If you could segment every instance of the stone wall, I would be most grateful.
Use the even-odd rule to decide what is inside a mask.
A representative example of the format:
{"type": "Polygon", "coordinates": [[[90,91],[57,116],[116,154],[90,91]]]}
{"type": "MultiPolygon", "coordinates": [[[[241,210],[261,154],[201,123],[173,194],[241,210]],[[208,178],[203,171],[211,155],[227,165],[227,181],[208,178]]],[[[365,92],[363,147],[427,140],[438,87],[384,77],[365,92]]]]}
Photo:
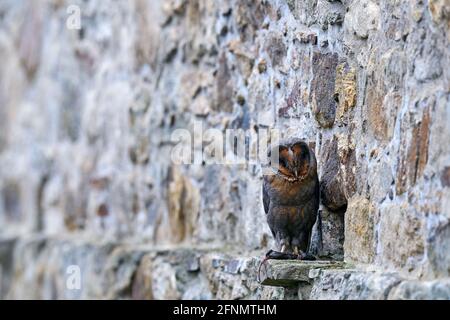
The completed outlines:
{"type": "Polygon", "coordinates": [[[208,0],[126,1],[2,0],[0,10],[0,296],[11,298],[227,298],[398,298],[449,297],[450,262],[450,60],[450,4],[448,0],[310,0],[216,1],[208,0]],[[299,136],[314,148],[319,164],[322,202],[320,220],[316,226],[313,247],[321,258],[346,261],[348,269],[312,272],[308,292],[259,285],[256,280],[257,257],[274,245],[261,204],[261,167],[253,164],[229,165],[175,165],[169,161],[174,144],[170,135],[177,129],[190,128],[200,122],[204,129],[241,129],[252,135],[268,128],[279,128],[284,137],[299,136]],[[71,265],[81,266],[83,290],[69,291],[65,286],[66,268],[71,265]],[[81,29],[67,29],[68,6],[74,4],[81,9],[81,29]]]}

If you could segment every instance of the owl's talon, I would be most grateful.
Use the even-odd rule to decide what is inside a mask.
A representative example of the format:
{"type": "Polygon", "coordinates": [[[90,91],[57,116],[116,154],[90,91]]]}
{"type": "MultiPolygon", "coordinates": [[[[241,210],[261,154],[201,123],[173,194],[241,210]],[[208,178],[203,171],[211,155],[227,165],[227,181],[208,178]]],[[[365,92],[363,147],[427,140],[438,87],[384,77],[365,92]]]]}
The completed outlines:
{"type": "Polygon", "coordinates": [[[318,259],[313,255],[308,253],[303,253],[301,250],[297,257],[298,260],[309,261],[314,261],[318,259]]]}
{"type": "Polygon", "coordinates": [[[282,245],[281,249],[281,253],[285,253],[286,251],[286,245],[282,245]]]}

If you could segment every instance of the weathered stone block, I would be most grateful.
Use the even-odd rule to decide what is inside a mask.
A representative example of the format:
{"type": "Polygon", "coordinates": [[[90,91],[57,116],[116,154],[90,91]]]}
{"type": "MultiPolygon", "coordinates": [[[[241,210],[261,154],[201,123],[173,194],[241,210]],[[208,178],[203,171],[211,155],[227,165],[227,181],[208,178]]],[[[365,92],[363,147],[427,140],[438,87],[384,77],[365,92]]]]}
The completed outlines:
{"type": "Polygon", "coordinates": [[[414,270],[423,258],[425,243],[425,228],[423,216],[421,212],[415,212],[415,210],[407,205],[389,204],[380,208],[379,233],[378,232],[379,245],[381,254],[380,259],[386,265],[403,268],[407,270],[414,270]]]}
{"type": "Polygon", "coordinates": [[[388,297],[389,300],[450,300],[450,280],[446,279],[431,281],[405,281],[401,283],[391,291],[388,297]]]}
{"type": "Polygon", "coordinates": [[[393,273],[380,274],[348,269],[350,270],[323,270],[315,279],[311,293],[310,299],[329,300],[357,300],[361,299],[376,300],[384,300],[388,298],[389,293],[402,279],[398,275],[393,273]]]}
{"type": "Polygon", "coordinates": [[[449,256],[450,248],[450,223],[444,223],[437,227],[430,235],[427,240],[427,253],[434,275],[438,277],[450,277],[450,254],[449,256]]]}
{"type": "Polygon", "coordinates": [[[322,203],[332,211],[336,211],[345,208],[347,201],[340,173],[340,160],[338,150],[338,139],[334,136],[331,141],[325,142],[322,148],[323,155],[321,156],[322,167],[320,170],[322,174],[320,180],[320,187],[322,203]]]}
{"type": "Polygon", "coordinates": [[[309,261],[287,260],[268,260],[261,266],[261,278],[260,280],[262,285],[278,286],[289,287],[296,286],[301,282],[312,282],[311,278],[309,277],[311,270],[318,269],[335,269],[344,267],[344,263],[325,261],[309,261]]]}
{"type": "Polygon", "coordinates": [[[375,255],[375,240],[374,236],[375,232],[374,216],[376,212],[373,204],[368,199],[358,196],[356,196],[349,199],[349,201],[345,215],[345,237],[344,246],[345,260],[366,263],[372,263],[375,255]]]}
{"type": "MultiPolygon", "coordinates": [[[[396,188],[397,194],[403,194],[410,187],[414,186],[418,180],[422,177],[426,165],[428,161],[428,154],[429,140],[431,121],[430,110],[427,106],[423,111],[423,113],[421,121],[413,126],[412,132],[407,145],[403,144],[401,147],[401,156],[399,159],[396,181],[396,188]]],[[[406,140],[404,136],[402,141],[406,140]]]]}
{"type": "Polygon", "coordinates": [[[393,50],[383,54],[376,49],[371,51],[367,65],[367,75],[365,105],[367,109],[367,119],[370,131],[378,141],[385,143],[391,140],[394,134],[394,130],[398,111],[402,103],[402,97],[401,92],[403,85],[403,78],[406,71],[405,58],[398,52],[393,50]]]}
{"type": "Polygon", "coordinates": [[[342,212],[332,212],[323,207],[320,214],[320,221],[321,245],[320,249],[317,254],[324,259],[339,260],[343,260],[344,256],[344,248],[343,248],[345,236],[344,235],[344,221],[345,213],[341,211],[342,212]]]}
{"type": "Polygon", "coordinates": [[[338,62],[338,55],[335,53],[322,53],[318,51],[314,51],[312,58],[312,67],[313,77],[311,83],[311,91],[310,96],[313,113],[320,126],[327,128],[332,127],[335,119],[336,107],[336,102],[334,96],[335,89],[336,69],[338,62]]]}
{"type": "Polygon", "coordinates": [[[338,102],[336,113],[336,117],[335,121],[339,124],[348,124],[348,112],[355,107],[356,103],[357,95],[356,72],[355,69],[349,66],[347,62],[338,64],[336,72],[335,97],[338,102]]]}
{"type": "MultiPolygon", "coordinates": [[[[174,166],[169,172],[168,198],[169,206],[169,220],[167,225],[165,225],[166,230],[170,230],[170,238],[172,243],[178,243],[186,239],[190,239],[192,237],[195,227],[195,223],[199,214],[200,198],[199,191],[192,185],[187,176],[186,178],[178,167],[174,166]]],[[[165,231],[159,230],[160,233],[165,231]]]]}

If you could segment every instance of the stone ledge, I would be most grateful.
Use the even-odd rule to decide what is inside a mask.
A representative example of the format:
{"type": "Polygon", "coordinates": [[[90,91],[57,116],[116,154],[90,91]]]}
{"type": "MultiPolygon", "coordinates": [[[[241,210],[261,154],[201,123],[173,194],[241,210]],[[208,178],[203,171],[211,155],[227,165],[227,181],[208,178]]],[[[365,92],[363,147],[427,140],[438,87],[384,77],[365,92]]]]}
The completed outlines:
{"type": "Polygon", "coordinates": [[[96,242],[54,238],[41,235],[14,240],[8,239],[0,240],[0,257],[2,268],[2,281],[0,298],[17,299],[192,299],[308,299],[315,300],[382,299],[450,299],[450,278],[429,280],[408,279],[396,272],[376,271],[368,271],[361,267],[338,261],[267,260],[261,269],[261,283],[257,281],[259,265],[262,257],[256,257],[257,251],[245,254],[216,249],[198,248],[164,248],[96,242]],[[67,266],[78,265],[82,271],[81,290],[68,290],[66,286],[67,266]],[[45,278],[51,286],[41,282],[45,278]]]}
{"type": "Polygon", "coordinates": [[[330,270],[320,270],[313,276],[314,282],[312,289],[308,298],[314,300],[411,300],[421,299],[419,300],[441,299],[450,300],[450,279],[446,278],[431,280],[420,280],[408,279],[396,272],[367,271],[356,269],[346,269],[330,270]]]}
{"type": "Polygon", "coordinates": [[[345,267],[345,263],[337,261],[310,261],[288,260],[267,260],[261,267],[260,281],[262,285],[288,287],[294,287],[303,282],[311,283],[316,270],[331,269],[341,269],[345,267]]]}

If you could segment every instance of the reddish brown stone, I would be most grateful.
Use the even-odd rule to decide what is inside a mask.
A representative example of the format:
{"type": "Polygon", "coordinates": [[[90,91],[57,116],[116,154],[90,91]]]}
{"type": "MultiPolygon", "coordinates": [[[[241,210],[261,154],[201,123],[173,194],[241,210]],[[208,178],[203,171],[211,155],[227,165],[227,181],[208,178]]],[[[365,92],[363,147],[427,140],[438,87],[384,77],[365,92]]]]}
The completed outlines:
{"type": "Polygon", "coordinates": [[[369,125],[376,139],[381,140],[387,140],[388,136],[388,122],[386,118],[383,101],[386,94],[383,86],[378,79],[374,78],[370,78],[368,81],[368,88],[366,98],[367,107],[368,111],[369,125]]]}
{"type": "Polygon", "coordinates": [[[356,177],[355,173],[357,164],[356,161],[356,154],[355,150],[351,149],[346,149],[341,158],[341,163],[344,164],[344,171],[342,174],[342,178],[344,185],[345,195],[347,199],[353,196],[356,192],[356,177]]]}
{"type": "Polygon", "coordinates": [[[101,190],[106,188],[110,182],[108,177],[94,177],[89,180],[90,184],[93,188],[101,190]]]}
{"type": "Polygon", "coordinates": [[[336,69],[338,62],[338,55],[334,53],[323,53],[316,51],[313,55],[312,61],[313,77],[311,85],[311,94],[310,98],[313,112],[317,120],[322,127],[332,127],[334,123],[336,110],[336,102],[334,98],[335,87],[336,69]]]}
{"type": "Polygon", "coordinates": [[[430,133],[431,117],[429,107],[424,112],[420,126],[419,134],[418,138],[419,140],[419,144],[417,149],[418,153],[418,161],[416,179],[422,176],[424,172],[425,167],[428,161],[428,153],[430,133]]]}
{"type": "Polygon", "coordinates": [[[98,207],[97,211],[97,215],[101,217],[104,217],[108,215],[109,213],[109,212],[108,208],[106,204],[102,204],[98,207]]]}
{"type": "Polygon", "coordinates": [[[393,135],[398,110],[402,102],[402,95],[394,83],[402,81],[396,79],[402,77],[399,75],[394,75],[389,70],[393,67],[390,67],[390,60],[386,57],[378,57],[383,54],[374,49],[368,63],[367,70],[369,75],[367,80],[365,104],[367,111],[369,129],[377,140],[381,142],[386,142],[390,141],[393,135]],[[388,83],[392,80],[392,84],[388,83]]]}
{"type": "Polygon", "coordinates": [[[400,158],[397,173],[396,190],[398,194],[402,194],[410,187],[414,186],[417,180],[422,176],[428,160],[428,151],[430,128],[430,112],[428,107],[424,111],[421,122],[413,128],[411,140],[409,142],[405,156],[405,151],[400,158]]]}
{"type": "Polygon", "coordinates": [[[450,187],[450,167],[446,166],[448,167],[445,167],[441,174],[441,180],[442,186],[446,187],[450,187]]]}

